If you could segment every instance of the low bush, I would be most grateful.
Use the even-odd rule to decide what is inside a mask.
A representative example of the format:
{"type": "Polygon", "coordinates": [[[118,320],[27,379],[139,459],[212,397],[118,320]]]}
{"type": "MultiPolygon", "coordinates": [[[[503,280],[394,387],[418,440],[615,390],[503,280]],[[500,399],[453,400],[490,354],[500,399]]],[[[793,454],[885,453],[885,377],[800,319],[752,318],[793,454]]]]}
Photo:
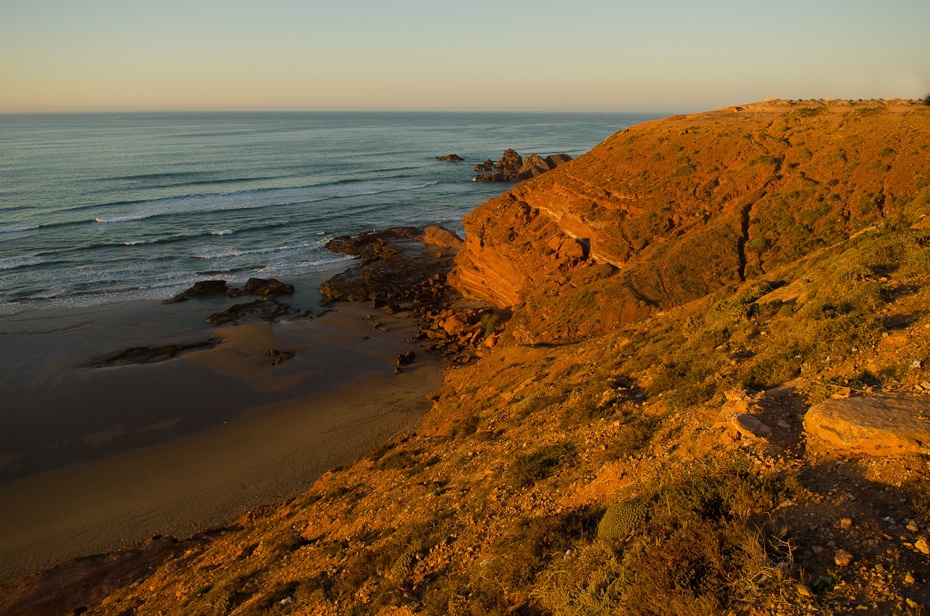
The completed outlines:
{"type": "Polygon", "coordinates": [[[510,467],[510,476],[512,485],[517,488],[527,487],[549,476],[563,465],[571,461],[576,454],[575,445],[569,442],[563,442],[541,447],[531,453],[518,455],[510,467]]]}

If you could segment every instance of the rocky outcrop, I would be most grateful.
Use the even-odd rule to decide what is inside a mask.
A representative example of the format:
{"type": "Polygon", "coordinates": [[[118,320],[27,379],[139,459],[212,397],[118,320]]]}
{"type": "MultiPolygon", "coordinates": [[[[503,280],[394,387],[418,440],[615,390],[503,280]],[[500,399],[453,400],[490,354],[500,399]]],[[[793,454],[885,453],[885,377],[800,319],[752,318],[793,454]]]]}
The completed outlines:
{"type": "MultiPolygon", "coordinates": [[[[447,285],[446,278],[454,263],[454,257],[463,242],[454,232],[438,226],[431,226],[424,230],[402,227],[362,233],[357,236],[337,238],[328,244],[329,249],[362,257],[359,263],[322,284],[320,291],[327,303],[338,301],[365,301],[390,313],[408,309],[419,324],[419,334],[410,342],[419,342],[428,350],[437,353],[446,365],[462,365],[486,354],[495,343],[504,313],[496,314],[491,307],[455,306],[461,296],[447,285]]],[[[398,361],[397,370],[402,371],[405,365],[398,361]]]]}
{"type": "Polygon", "coordinates": [[[186,290],[162,302],[165,304],[180,303],[192,299],[206,297],[226,296],[229,291],[226,280],[209,280],[198,282],[186,290]]]}
{"type": "MultiPolygon", "coordinates": [[[[431,283],[444,283],[446,275],[451,268],[456,250],[450,246],[439,253],[425,244],[426,235],[423,230],[411,227],[394,227],[386,229],[337,238],[326,244],[329,250],[360,257],[360,263],[326,281],[319,289],[325,301],[372,301],[382,305],[400,302],[432,302],[431,283]]],[[[437,228],[428,235],[432,238],[447,238],[450,242],[455,233],[437,228]]]]}
{"type": "MultiPolygon", "coordinates": [[[[450,281],[464,295],[516,310],[513,331],[523,343],[558,343],[602,334],[621,323],[698,298],[719,288],[747,281],[883,221],[919,217],[919,193],[927,188],[919,170],[926,168],[920,135],[930,128],[930,117],[921,107],[835,106],[812,102],[799,105],[756,105],[644,123],[619,132],[583,156],[525,183],[477,208],[465,217],[466,243],[450,281]]],[[[515,151],[502,158],[502,165],[512,170],[518,162],[515,151]]]]}
{"type": "Polygon", "coordinates": [[[476,166],[473,170],[480,173],[474,179],[481,182],[518,182],[536,177],[553,169],[565,162],[572,160],[568,154],[555,154],[543,158],[536,154],[531,155],[525,159],[512,149],[507,149],[495,164],[490,160],[476,166]]]}
{"type": "Polygon", "coordinates": [[[424,244],[436,246],[440,248],[452,248],[456,250],[464,246],[464,241],[451,230],[435,225],[425,227],[422,240],[424,244]]]}
{"type": "Polygon", "coordinates": [[[439,156],[435,157],[436,160],[456,163],[464,161],[465,159],[456,154],[452,153],[444,156],[439,156]]]}
{"type": "Polygon", "coordinates": [[[226,280],[211,280],[198,282],[188,289],[162,302],[166,304],[180,303],[193,299],[209,297],[237,297],[253,295],[257,295],[266,299],[283,295],[292,295],[295,290],[293,285],[281,282],[273,278],[269,279],[253,278],[249,279],[242,288],[228,288],[226,280]]]}
{"type": "Polygon", "coordinates": [[[296,309],[272,299],[256,299],[251,302],[239,304],[235,304],[223,311],[211,314],[204,320],[208,323],[214,325],[220,325],[228,323],[238,324],[243,322],[274,321],[294,313],[296,309]]]}
{"type": "Polygon", "coordinates": [[[918,453],[930,454],[930,401],[926,397],[875,395],[874,396],[831,399],[810,408],[804,418],[804,427],[808,441],[808,449],[829,454],[883,456],[918,453]]]}
{"type": "Polygon", "coordinates": [[[281,282],[274,278],[268,279],[254,278],[250,278],[241,290],[232,290],[228,293],[230,297],[236,297],[254,295],[260,296],[266,299],[283,295],[290,295],[294,294],[295,290],[294,286],[290,284],[281,282]]]}

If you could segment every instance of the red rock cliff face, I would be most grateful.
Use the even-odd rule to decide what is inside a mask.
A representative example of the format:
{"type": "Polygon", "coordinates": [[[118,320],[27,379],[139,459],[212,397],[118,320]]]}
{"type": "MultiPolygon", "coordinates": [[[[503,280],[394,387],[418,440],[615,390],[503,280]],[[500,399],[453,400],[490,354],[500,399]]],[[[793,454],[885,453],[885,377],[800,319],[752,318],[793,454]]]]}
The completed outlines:
{"type": "Polygon", "coordinates": [[[466,245],[459,255],[452,282],[460,291],[502,307],[516,308],[512,330],[521,342],[563,342],[601,333],[629,320],[706,295],[719,287],[757,277],[819,248],[833,244],[866,227],[902,217],[909,219],[926,212],[930,177],[930,108],[913,105],[792,104],[775,102],[649,122],[616,133],[587,154],[480,206],[465,218],[466,245]]]}

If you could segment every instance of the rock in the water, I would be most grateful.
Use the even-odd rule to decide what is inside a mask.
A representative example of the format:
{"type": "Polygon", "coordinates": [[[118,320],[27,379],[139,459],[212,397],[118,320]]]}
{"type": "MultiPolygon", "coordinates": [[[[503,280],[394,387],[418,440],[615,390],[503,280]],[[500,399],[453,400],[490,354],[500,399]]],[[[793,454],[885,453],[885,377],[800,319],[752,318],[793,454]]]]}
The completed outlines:
{"type": "Polygon", "coordinates": [[[227,282],[224,280],[209,280],[198,282],[186,290],[171,298],[164,300],[163,304],[181,303],[190,299],[204,297],[225,296],[228,291],[227,282]]]}
{"type": "Polygon", "coordinates": [[[452,153],[444,156],[438,156],[434,158],[437,160],[451,162],[461,162],[465,159],[456,154],[452,153]]]}
{"type": "Polygon", "coordinates": [[[289,306],[279,303],[274,300],[266,300],[258,299],[248,303],[234,305],[222,312],[210,314],[205,320],[209,324],[218,325],[226,323],[237,323],[245,321],[272,321],[292,313],[294,309],[289,306]]]}
{"type": "Polygon", "coordinates": [[[531,155],[525,159],[512,149],[507,149],[495,164],[489,160],[482,164],[477,165],[473,170],[481,174],[473,178],[477,181],[486,182],[518,182],[535,177],[553,169],[572,158],[566,154],[557,154],[548,156],[544,158],[536,154],[531,155]]]}
{"type": "Polygon", "coordinates": [[[163,303],[167,304],[183,302],[193,298],[226,296],[231,297],[238,297],[248,295],[257,295],[267,299],[277,296],[293,294],[295,290],[293,285],[281,282],[275,279],[250,278],[242,289],[228,288],[226,280],[209,280],[196,283],[188,289],[171,298],[167,299],[163,303]]]}
{"type": "Polygon", "coordinates": [[[930,416],[930,401],[912,396],[881,395],[843,399],[831,399],[812,407],[805,416],[804,425],[809,447],[828,453],[881,456],[914,453],[930,453],[930,423],[921,417],[930,416]]]}
{"type": "Polygon", "coordinates": [[[238,297],[244,295],[256,295],[261,296],[266,299],[281,295],[289,295],[294,293],[295,289],[293,285],[287,283],[283,283],[273,278],[268,279],[256,278],[250,278],[241,290],[231,290],[229,293],[230,297],[238,297]]]}
{"type": "Polygon", "coordinates": [[[202,342],[173,344],[154,347],[136,347],[116,352],[86,364],[86,368],[97,368],[159,363],[189,352],[208,349],[217,346],[220,342],[219,338],[214,337],[202,342]]]}

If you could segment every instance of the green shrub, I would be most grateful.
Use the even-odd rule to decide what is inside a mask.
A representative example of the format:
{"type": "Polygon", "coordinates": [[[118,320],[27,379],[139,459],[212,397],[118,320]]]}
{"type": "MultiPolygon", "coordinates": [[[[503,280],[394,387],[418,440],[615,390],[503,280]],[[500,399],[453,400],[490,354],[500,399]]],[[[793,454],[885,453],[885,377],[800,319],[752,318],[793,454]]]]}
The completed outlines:
{"type": "Polygon", "coordinates": [[[630,500],[611,505],[605,512],[598,525],[597,536],[603,540],[617,540],[626,538],[644,522],[648,515],[652,505],[652,501],[642,498],[635,498],[630,500]]]}
{"type": "Polygon", "coordinates": [[[501,318],[496,314],[490,313],[482,316],[480,322],[483,328],[483,337],[488,338],[493,334],[501,318]]]}
{"type": "Polygon", "coordinates": [[[549,476],[563,465],[571,461],[576,456],[576,448],[571,442],[562,442],[557,444],[543,446],[531,453],[518,455],[510,467],[511,484],[515,487],[520,488],[529,486],[549,476]]]}

